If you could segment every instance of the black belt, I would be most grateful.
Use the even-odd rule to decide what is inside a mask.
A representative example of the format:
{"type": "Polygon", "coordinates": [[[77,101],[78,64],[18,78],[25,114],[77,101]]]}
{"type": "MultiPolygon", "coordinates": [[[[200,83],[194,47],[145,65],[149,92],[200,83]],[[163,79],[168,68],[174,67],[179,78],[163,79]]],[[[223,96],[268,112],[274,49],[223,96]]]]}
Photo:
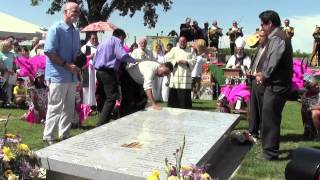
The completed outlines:
{"type": "Polygon", "coordinates": [[[101,71],[112,72],[116,72],[116,70],[114,68],[102,67],[96,70],[101,71]]]}

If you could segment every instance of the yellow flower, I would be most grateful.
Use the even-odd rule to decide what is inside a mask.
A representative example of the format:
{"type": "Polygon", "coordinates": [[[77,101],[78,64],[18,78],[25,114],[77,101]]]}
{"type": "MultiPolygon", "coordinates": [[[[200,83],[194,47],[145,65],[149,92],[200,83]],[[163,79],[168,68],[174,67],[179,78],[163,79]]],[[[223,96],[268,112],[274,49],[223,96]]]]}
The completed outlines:
{"type": "Polygon", "coordinates": [[[181,170],[187,171],[189,171],[193,170],[192,166],[183,166],[182,165],[181,170]]]}
{"type": "Polygon", "coordinates": [[[16,136],[16,135],[9,133],[8,133],[4,135],[8,138],[15,138],[16,136]]]}
{"type": "Polygon", "coordinates": [[[212,179],[210,175],[207,173],[205,173],[201,175],[201,179],[206,180],[211,180],[212,179]]]}
{"type": "Polygon", "coordinates": [[[29,152],[30,151],[28,147],[28,145],[24,144],[18,144],[18,148],[20,151],[29,152]]]}
{"type": "Polygon", "coordinates": [[[15,158],[13,153],[12,152],[9,147],[3,147],[2,151],[4,155],[4,156],[3,160],[6,161],[10,161],[10,160],[15,158]]]}
{"type": "Polygon", "coordinates": [[[5,177],[9,177],[9,175],[13,174],[12,170],[9,169],[5,171],[4,174],[5,177]]]}
{"type": "Polygon", "coordinates": [[[178,180],[178,177],[176,176],[172,176],[168,177],[168,180],[178,180]]]}
{"type": "Polygon", "coordinates": [[[8,180],[18,180],[17,176],[14,174],[10,174],[8,178],[8,180]]]}
{"type": "Polygon", "coordinates": [[[154,170],[156,171],[153,171],[151,175],[149,176],[147,180],[159,180],[160,172],[158,170],[154,170]]]}

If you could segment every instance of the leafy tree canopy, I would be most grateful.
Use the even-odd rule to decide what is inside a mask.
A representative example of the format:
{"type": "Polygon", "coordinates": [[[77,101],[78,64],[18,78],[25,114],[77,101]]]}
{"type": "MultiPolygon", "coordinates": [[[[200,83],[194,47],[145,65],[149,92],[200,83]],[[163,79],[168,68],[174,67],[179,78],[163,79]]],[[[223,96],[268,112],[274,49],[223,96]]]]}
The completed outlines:
{"type": "MultiPolygon", "coordinates": [[[[75,2],[79,4],[81,9],[81,13],[79,19],[79,27],[83,27],[93,22],[102,21],[106,21],[111,15],[115,10],[118,10],[120,16],[128,16],[133,17],[136,12],[143,10],[144,14],[144,25],[150,28],[154,28],[157,22],[158,16],[156,12],[156,6],[162,6],[164,11],[168,11],[171,8],[172,2],[171,0],[46,0],[51,2],[51,5],[47,11],[48,14],[53,14],[60,11],[66,2],[75,2]]],[[[32,6],[36,6],[45,0],[30,0],[32,6]]]]}

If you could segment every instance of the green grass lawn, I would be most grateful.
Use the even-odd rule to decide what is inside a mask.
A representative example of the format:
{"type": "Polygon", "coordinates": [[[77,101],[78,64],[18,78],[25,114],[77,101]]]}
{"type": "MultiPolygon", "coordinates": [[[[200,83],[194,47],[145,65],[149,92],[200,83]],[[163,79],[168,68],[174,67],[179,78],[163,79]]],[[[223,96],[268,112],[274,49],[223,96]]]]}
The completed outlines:
{"type": "MultiPolygon", "coordinates": [[[[320,148],[319,143],[315,141],[305,140],[302,135],[303,134],[303,130],[300,113],[300,103],[288,101],[283,112],[283,118],[281,126],[281,143],[280,147],[281,153],[279,161],[268,162],[260,160],[261,144],[259,143],[253,146],[250,151],[246,155],[233,179],[284,179],[285,166],[290,158],[290,152],[294,149],[301,146],[306,147],[313,147],[320,148]]],[[[39,124],[30,124],[19,119],[26,110],[14,109],[0,109],[0,117],[4,117],[9,113],[13,114],[8,126],[8,132],[21,135],[23,142],[29,145],[32,150],[35,150],[43,148],[42,137],[43,125],[39,124]]],[[[93,128],[97,120],[97,116],[95,115],[86,120],[81,128],[77,129],[72,129],[71,134],[76,135],[93,128]]],[[[193,109],[211,111],[215,110],[215,101],[194,101],[193,105],[193,109]]],[[[236,128],[239,129],[247,129],[248,125],[247,119],[243,117],[236,128]]],[[[1,122],[0,123],[0,128],[3,130],[1,122]]]]}

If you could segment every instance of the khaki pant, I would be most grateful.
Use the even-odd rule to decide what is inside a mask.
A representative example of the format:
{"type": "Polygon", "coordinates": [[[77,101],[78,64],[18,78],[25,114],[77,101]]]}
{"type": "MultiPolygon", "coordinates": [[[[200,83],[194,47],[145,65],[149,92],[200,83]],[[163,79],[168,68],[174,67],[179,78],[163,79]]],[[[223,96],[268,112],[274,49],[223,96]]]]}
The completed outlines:
{"type": "Polygon", "coordinates": [[[75,110],[76,83],[50,83],[49,86],[48,102],[48,106],[44,131],[43,140],[54,140],[54,134],[56,129],[58,128],[58,134],[59,138],[67,138],[69,135],[69,131],[71,127],[71,122],[73,121],[75,110]]]}

